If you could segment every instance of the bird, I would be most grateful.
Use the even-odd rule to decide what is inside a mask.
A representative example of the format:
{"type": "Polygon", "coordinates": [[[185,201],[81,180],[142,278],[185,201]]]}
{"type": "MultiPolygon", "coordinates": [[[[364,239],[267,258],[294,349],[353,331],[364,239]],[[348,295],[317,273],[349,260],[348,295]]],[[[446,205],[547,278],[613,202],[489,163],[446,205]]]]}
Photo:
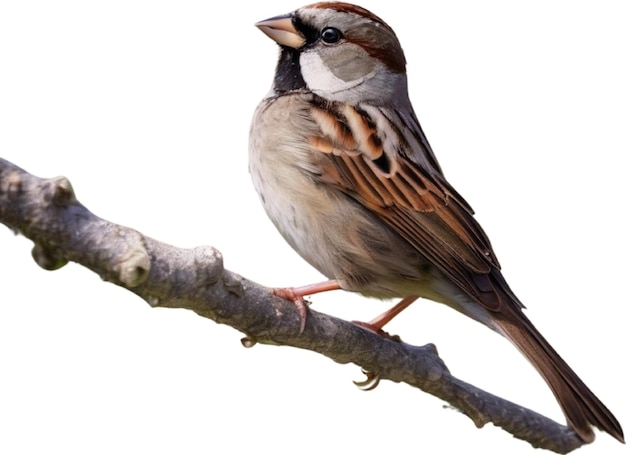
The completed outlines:
{"type": "Polygon", "coordinates": [[[581,380],[527,318],[523,305],[508,285],[489,240],[466,200],[448,183],[419,122],[409,99],[405,56],[394,30],[378,16],[359,6],[342,2],[320,2],[256,23],[257,27],[279,45],[279,56],[271,89],[253,114],[249,138],[249,173],[267,215],[290,246],[329,280],[300,288],[285,288],[277,293],[291,299],[300,310],[303,325],[306,312],[302,297],[337,288],[381,299],[401,298],[400,303],[366,326],[376,331],[419,297],[448,305],[505,337],[529,360],[550,387],[569,425],[585,444],[594,441],[594,426],[624,443],[623,431],[617,419],[581,380]]]}

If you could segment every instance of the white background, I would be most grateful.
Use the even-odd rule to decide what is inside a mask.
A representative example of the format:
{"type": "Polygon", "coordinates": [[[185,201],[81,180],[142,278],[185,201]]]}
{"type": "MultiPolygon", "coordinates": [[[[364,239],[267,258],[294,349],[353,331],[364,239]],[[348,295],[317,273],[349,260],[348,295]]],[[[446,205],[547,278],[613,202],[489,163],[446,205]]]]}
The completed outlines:
{"type": "MultiPolygon", "coordinates": [[[[397,31],[407,55],[410,90],[414,107],[450,181],[474,207],[495,248],[509,282],[528,308],[527,314],[580,375],[625,424],[624,323],[624,166],[626,110],[624,51],[626,32],[621,2],[460,1],[416,2],[365,0],[361,3],[387,21],[397,31]]],[[[253,109],[271,86],[277,47],[253,26],[255,22],[302,6],[292,1],[234,2],[128,0],[100,2],[60,1],[0,2],[0,155],[40,177],[68,176],[79,198],[93,213],[182,248],[210,244],[223,251],[226,267],[267,286],[303,285],[322,278],[286,245],[265,216],[247,174],[247,134],[253,109]]],[[[490,426],[480,431],[465,416],[444,407],[444,403],[408,386],[385,382],[374,392],[362,393],[350,381],[363,378],[355,365],[339,365],[316,354],[283,347],[258,346],[244,350],[239,332],[182,310],[152,309],[137,297],[73,263],[54,273],[40,270],[30,258],[30,242],[0,226],[0,453],[129,454],[277,453],[462,453],[505,454],[529,453],[531,447],[490,426]]],[[[413,344],[435,343],[452,372],[465,380],[562,421],[561,414],[547,387],[526,361],[505,340],[446,308],[421,301],[388,327],[413,344]]],[[[348,319],[369,320],[390,304],[336,292],[313,297],[314,308],[348,319]]],[[[603,433],[596,442],[578,453],[623,454],[625,448],[603,433]]]]}

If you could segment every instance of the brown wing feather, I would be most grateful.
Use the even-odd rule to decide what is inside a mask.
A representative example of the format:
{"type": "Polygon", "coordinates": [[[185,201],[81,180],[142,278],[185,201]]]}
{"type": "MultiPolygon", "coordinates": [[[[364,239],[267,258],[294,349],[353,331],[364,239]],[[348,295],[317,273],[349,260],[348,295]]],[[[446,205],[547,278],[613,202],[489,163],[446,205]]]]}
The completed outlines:
{"type": "MultiPolygon", "coordinates": [[[[428,147],[422,132],[408,130],[400,131],[396,125],[403,121],[398,117],[394,123],[389,118],[395,114],[370,107],[361,109],[343,104],[320,101],[311,107],[311,115],[319,125],[320,135],[311,141],[312,148],[326,155],[327,161],[319,178],[348,194],[375,214],[469,295],[492,311],[498,311],[504,301],[512,301],[522,307],[499,272],[499,265],[486,234],[474,218],[472,209],[447,182],[436,165],[426,169],[413,159],[416,147],[428,147]],[[380,138],[376,131],[394,131],[395,137],[380,138]],[[380,122],[386,122],[385,128],[381,128],[380,122]]],[[[425,162],[437,162],[427,156],[425,162]]],[[[432,154],[429,148],[424,154],[432,154]]]]}

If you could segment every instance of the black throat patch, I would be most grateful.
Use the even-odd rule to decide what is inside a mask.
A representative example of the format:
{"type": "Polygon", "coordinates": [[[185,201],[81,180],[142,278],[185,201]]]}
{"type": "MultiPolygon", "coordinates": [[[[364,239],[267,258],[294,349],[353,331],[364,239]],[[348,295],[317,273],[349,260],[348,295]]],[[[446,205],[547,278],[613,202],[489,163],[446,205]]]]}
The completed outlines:
{"type": "Polygon", "coordinates": [[[306,87],[306,84],[302,77],[300,64],[299,61],[300,52],[292,48],[281,46],[281,51],[278,64],[276,70],[274,81],[274,90],[279,94],[300,90],[306,87]]]}

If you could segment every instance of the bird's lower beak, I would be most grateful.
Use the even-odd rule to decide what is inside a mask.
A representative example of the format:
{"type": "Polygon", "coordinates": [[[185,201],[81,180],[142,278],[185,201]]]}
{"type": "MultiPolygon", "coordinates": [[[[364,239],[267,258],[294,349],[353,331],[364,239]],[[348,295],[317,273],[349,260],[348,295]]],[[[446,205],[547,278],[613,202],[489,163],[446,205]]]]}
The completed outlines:
{"type": "Polygon", "coordinates": [[[288,15],[278,16],[259,22],[255,24],[260,30],[280,45],[286,46],[291,48],[298,49],[305,44],[305,39],[303,35],[298,32],[294,26],[292,21],[293,15],[289,13],[288,15]]]}

